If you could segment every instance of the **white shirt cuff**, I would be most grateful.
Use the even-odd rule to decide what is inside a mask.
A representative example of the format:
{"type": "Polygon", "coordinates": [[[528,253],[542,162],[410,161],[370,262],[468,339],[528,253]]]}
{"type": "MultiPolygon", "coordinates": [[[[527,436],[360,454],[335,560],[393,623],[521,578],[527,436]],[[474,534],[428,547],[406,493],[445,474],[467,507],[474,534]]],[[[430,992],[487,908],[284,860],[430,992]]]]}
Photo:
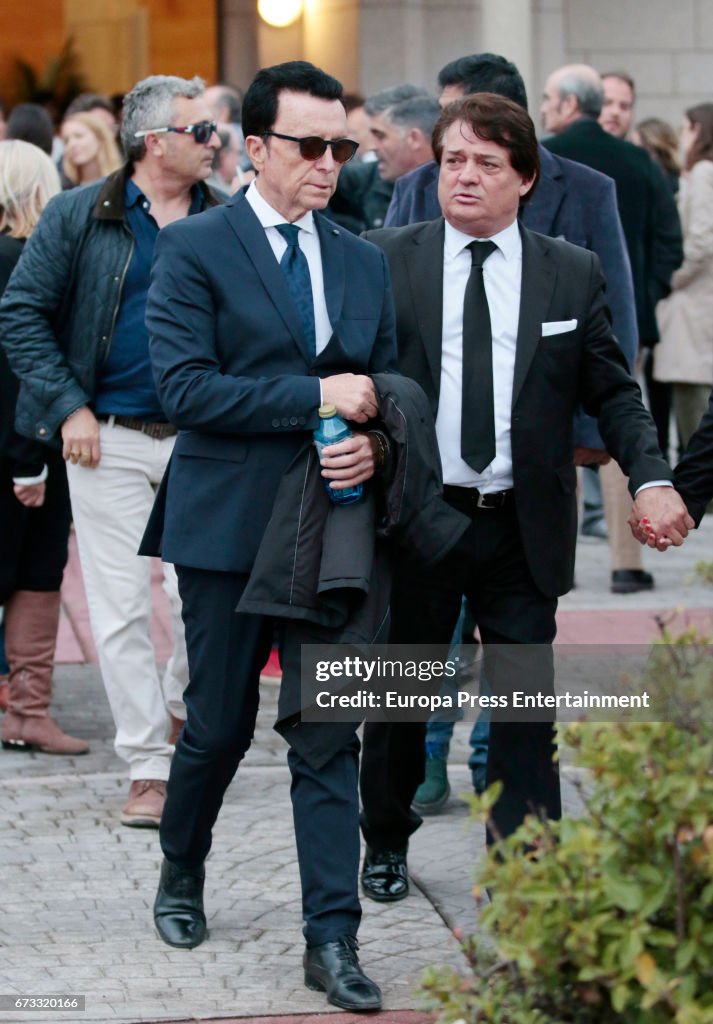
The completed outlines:
{"type": "Polygon", "coordinates": [[[654,481],[650,481],[640,486],[635,493],[635,498],[641,492],[646,489],[654,487],[673,487],[673,483],[668,480],[656,480],[654,481]]]}
{"type": "Polygon", "coordinates": [[[41,474],[33,477],[13,477],[13,485],[28,486],[44,483],[48,476],[48,467],[45,465],[41,474]]]}

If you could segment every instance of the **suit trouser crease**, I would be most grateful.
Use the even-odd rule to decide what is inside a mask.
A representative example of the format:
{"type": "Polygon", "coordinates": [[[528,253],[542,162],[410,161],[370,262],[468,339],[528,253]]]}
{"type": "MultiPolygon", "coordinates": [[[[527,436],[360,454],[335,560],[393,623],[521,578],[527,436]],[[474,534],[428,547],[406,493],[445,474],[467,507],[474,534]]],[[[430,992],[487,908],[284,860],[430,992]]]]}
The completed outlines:
{"type": "Polygon", "coordinates": [[[153,504],[155,488],[161,481],[175,438],[156,440],[138,431],[108,424],[100,424],[101,460],[95,470],[68,464],[68,480],[80,559],[93,634],[103,679],[116,727],[115,747],[117,754],[129,763],[131,779],[168,779],[172,748],[167,741],[169,712],[183,717],[182,693],[189,678],[177,582],[173,565],[163,564],[163,586],[170,602],[174,649],[160,680],[150,631],[151,617],[151,561],[136,554],[153,504]]]}
{"type": "MultiPolygon", "coordinates": [[[[176,566],[182,600],[191,680],[185,692],[187,719],[172,762],[160,832],[162,850],[169,861],[190,869],[203,862],[211,847],[214,827],[227,789],[252,741],[259,703],[259,674],[269,655],[274,632],[272,619],[235,612],[248,579],[247,575],[176,566]]],[[[357,934],[361,911],[357,890],[359,855],[358,800],[358,741],[355,737],[326,764],[316,771],[291,748],[288,754],[294,824],[303,899],[304,933],[309,946],[331,941],[343,934],[357,934]]]]}

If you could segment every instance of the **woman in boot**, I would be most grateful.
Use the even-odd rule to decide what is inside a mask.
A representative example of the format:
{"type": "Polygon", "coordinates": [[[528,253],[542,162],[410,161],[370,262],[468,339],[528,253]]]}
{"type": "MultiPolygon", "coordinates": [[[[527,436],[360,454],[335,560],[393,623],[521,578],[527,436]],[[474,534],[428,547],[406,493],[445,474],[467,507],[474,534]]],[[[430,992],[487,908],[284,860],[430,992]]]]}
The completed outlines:
{"type": "MultiPolygon", "coordinates": [[[[20,436],[13,428],[18,386],[0,347],[0,579],[0,602],[4,607],[5,651],[9,668],[9,700],[2,724],[2,747],[12,750],[36,750],[48,753],[74,755],[88,752],[88,743],[65,734],[48,714],[52,691],[52,675],[60,609],[60,588],[67,557],[70,508],[64,463],[59,452],[20,436]]],[[[50,158],[34,145],[16,140],[0,142],[0,295],[4,290],[11,273],[47,201],[60,190],[59,177],[50,158]]]]}

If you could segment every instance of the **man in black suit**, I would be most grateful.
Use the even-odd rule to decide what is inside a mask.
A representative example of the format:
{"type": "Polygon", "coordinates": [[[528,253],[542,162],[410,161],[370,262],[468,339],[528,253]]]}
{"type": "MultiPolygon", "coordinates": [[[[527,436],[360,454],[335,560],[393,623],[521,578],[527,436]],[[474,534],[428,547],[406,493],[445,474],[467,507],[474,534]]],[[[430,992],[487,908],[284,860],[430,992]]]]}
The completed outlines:
{"type": "MultiPolygon", "coordinates": [[[[426,574],[410,563],[401,564],[392,601],[394,641],[449,643],[464,593],[469,600],[484,644],[488,680],[496,694],[526,681],[531,669],[537,668],[539,689],[553,690],[552,656],[557,598],[572,586],[576,533],[576,479],[573,458],[573,414],[578,404],[596,418],[607,448],[629,474],[640,514],[681,540],[690,522],[681,499],[670,486],[671,472],[656,445],[655,429],[610,328],[598,258],[589,251],[518,227],[517,210],[536,185],[540,167],[534,126],[523,108],[504,98],[480,92],[445,108],[434,131],[434,150],[440,163],[439,200],[445,217],[425,224],[368,233],[387,255],[394,285],[400,370],[420,382],[431,402],[443,467],[446,501],[471,516],[471,527],[439,566],[426,574]],[[517,645],[530,645],[525,666],[518,665],[517,645]],[[515,671],[504,684],[502,670],[515,671]]],[[[397,722],[385,738],[390,772],[379,779],[362,767],[363,831],[368,844],[361,883],[368,895],[382,902],[398,899],[407,893],[406,852],[409,836],[421,822],[409,807],[423,770],[423,725],[397,722]]],[[[510,722],[493,714],[487,777],[504,785],[493,811],[490,835],[510,834],[531,809],[556,819],[560,814],[560,798],[551,722],[510,722]]]]}
{"type": "MultiPolygon", "coordinates": [[[[176,746],[159,838],[165,857],[153,915],[160,935],[170,945],[191,948],[206,937],[202,895],[205,861],[223,796],[251,742],[257,713],[259,673],[271,652],[273,620],[259,615],[236,614],[283,475],[319,423],[319,404],[332,402],[342,417],[364,424],[378,411],[371,373],[394,367],[395,343],[392,302],[385,255],[319,215],[334,191],[340,164],[352,157],[357,145],[347,139],[341,84],[309,63],[297,61],[261,70],[244,96],[242,121],[247,151],[258,175],[245,194],[239,193],[213,217],[196,217],[189,232],[173,225],[159,235],[147,310],[151,354],[159,397],[179,436],[163,488],[162,556],[176,563],[183,608],[190,674],[186,696],[187,722],[176,746]]],[[[359,967],[356,938],[361,912],[359,901],[358,739],[353,734],[327,763],[316,767],[292,745],[288,756],[305,922],[305,984],[325,992],[330,1003],[351,1010],[378,1009],[381,992],[359,967]]],[[[357,433],[334,448],[327,476],[345,488],[372,477],[375,465],[374,446],[367,433],[357,433]]]]}
{"type": "Polygon", "coordinates": [[[708,407],[697,429],[690,439],[684,454],[674,471],[674,482],[697,526],[700,524],[707,506],[713,498],[713,394],[708,407]]]}

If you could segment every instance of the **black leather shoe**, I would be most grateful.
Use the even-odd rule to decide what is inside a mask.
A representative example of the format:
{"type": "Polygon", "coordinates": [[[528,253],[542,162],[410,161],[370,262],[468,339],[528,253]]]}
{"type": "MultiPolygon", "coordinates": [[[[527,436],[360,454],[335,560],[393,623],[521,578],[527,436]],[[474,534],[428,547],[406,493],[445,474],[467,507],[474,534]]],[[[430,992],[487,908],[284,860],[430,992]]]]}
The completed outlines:
{"type": "Polygon", "coordinates": [[[394,902],[405,898],[409,891],[409,883],[406,856],[406,851],[376,851],[367,846],[364,861],[361,878],[362,889],[367,897],[378,902],[394,902]]]}
{"type": "Polygon", "coordinates": [[[347,1010],[362,1011],[381,1009],[381,992],[378,986],[364,974],[357,957],[358,943],[355,937],[346,934],[334,941],[306,949],[303,958],[305,987],[315,991],[324,991],[330,1004],[347,1010]]]}
{"type": "Polygon", "coordinates": [[[202,943],[206,936],[206,919],[203,907],[203,891],[205,875],[204,867],[191,871],[179,867],[164,859],[161,869],[159,885],[154,905],[154,921],[160,937],[166,943],[174,947],[191,949],[202,943]]]}
{"type": "Polygon", "coordinates": [[[632,593],[653,589],[654,585],[654,577],[649,573],[642,570],[613,570],[611,580],[611,592],[623,594],[632,593]]]}

